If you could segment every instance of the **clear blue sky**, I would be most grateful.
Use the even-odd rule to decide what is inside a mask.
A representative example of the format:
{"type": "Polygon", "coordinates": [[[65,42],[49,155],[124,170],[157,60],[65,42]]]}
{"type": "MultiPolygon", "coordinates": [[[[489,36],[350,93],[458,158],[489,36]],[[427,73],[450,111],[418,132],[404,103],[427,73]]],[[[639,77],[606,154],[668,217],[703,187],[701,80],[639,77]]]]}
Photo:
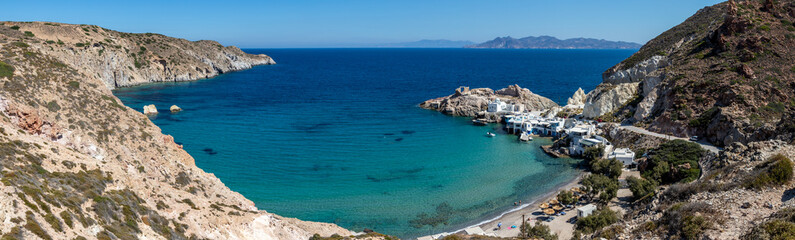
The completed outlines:
{"type": "Polygon", "coordinates": [[[701,8],[721,2],[717,0],[620,0],[604,1],[582,0],[506,0],[502,1],[464,0],[405,0],[399,1],[359,0],[335,1],[331,0],[239,1],[198,0],[192,1],[107,1],[73,1],[5,1],[0,20],[19,21],[48,21],[98,25],[110,29],[127,32],[153,32],[191,40],[212,39],[227,45],[237,45],[241,47],[343,47],[433,39],[467,40],[481,42],[500,36],[518,37],[548,35],[561,38],[586,37],[644,43],[660,33],[680,23],[701,8]]]}

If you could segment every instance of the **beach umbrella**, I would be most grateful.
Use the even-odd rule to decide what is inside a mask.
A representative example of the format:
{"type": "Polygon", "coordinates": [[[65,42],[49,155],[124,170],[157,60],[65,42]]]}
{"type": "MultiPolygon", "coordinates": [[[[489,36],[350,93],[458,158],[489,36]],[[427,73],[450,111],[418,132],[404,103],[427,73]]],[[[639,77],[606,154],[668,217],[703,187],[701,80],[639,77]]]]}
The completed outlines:
{"type": "Polygon", "coordinates": [[[555,211],[559,211],[563,209],[563,207],[558,205],[559,206],[555,206],[551,208],[555,210],[555,211]]]}
{"type": "Polygon", "coordinates": [[[540,208],[544,209],[549,208],[549,204],[545,203],[542,203],[540,206],[540,208]]]}
{"type": "Polygon", "coordinates": [[[550,206],[551,205],[555,205],[559,204],[558,200],[554,199],[553,199],[549,201],[550,206]]]}
{"type": "Polygon", "coordinates": [[[550,208],[547,208],[543,210],[544,214],[551,215],[555,214],[555,210],[554,210],[550,208]]]}

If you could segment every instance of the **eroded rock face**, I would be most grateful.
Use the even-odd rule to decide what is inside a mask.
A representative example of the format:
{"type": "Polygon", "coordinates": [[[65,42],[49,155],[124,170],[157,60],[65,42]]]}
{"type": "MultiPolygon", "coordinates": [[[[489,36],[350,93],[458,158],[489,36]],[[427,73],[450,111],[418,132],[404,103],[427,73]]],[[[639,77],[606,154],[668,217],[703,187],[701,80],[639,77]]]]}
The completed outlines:
{"type": "Polygon", "coordinates": [[[648,116],[657,99],[656,92],[656,88],[664,77],[663,72],[658,70],[669,65],[668,59],[663,56],[654,56],[637,64],[633,67],[623,70],[612,69],[607,72],[613,72],[603,77],[603,83],[599,85],[596,89],[588,93],[585,102],[583,114],[585,118],[594,118],[611,112],[622,106],[636,97],[636,94],[640,94],[644,99],[641,105],[639,103],[640,110],[635,113],[635,119],[642,119],[648,116]],[[643,89],[636,89],[641,85],[643,89]]]}
{"type": "Polygon", "coordinates": [[[574,95],[567,100],[567,105],[583,105],[585,102],[586,95],[582,89],[583,88],[578,88],[578,89],[574,94],[574,95]]]}
{"type": "Polygon", "coordinates": [[[263,54],[255,55],[245,53],[235,46],[223,46],[217,42],[208,40],[190,41],[151,33],[139,34],[124,33],[89,25],[56,24],[39,22],[28,22],[26,23],[9,23],[20,27],[20,31],[28,31],[34,34],[36,39],[62,43],[61,47],[52,48],[44,47],[39,50],[88,75],[99,77],[104,85],[110,89],[152,82],[177,81],[188,81],[213,77],[223,73],[247,69],[257,65],[275,64],[273,59],[263,54]]]}
{"type": "Polygon", "coordinates": [[[620,107],[635,97],[638,91],[639,82],[632,83],[625,83],[613,85],[614,84],[602,84],[587,94],[583,111],[583,116],[586,118],[595,118],[611,112],[620,107]]]}
{"type": "Polygon", "coordinates": [[[459,116],[475,117],[480,113],[486,111],[489,103],[497,98],[507,102],[520,104],[524,105],[526,110],[543,110],[558,106],[556,103],[549,99],[533,93],[528,89],[519,87],[518,85],[513,85],[496,91],[488,88],[482,88],[470,89],[467,87],[458,88],[455,93],[449,96],[428,100],[420,104],[422,108],[434,110],[450,115],[459,116]]]}

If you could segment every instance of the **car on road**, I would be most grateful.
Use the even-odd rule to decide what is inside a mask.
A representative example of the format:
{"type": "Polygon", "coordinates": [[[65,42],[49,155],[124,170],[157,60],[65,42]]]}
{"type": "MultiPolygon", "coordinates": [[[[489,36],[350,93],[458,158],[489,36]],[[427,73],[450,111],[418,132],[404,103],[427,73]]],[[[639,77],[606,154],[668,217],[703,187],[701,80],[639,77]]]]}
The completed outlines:
{"type": "Polygon", "coordinates": [[[697,136],[692,136],[688,139],[691,141],[695,141],[694,142],[699,140],[699,137],[697,136]]]}

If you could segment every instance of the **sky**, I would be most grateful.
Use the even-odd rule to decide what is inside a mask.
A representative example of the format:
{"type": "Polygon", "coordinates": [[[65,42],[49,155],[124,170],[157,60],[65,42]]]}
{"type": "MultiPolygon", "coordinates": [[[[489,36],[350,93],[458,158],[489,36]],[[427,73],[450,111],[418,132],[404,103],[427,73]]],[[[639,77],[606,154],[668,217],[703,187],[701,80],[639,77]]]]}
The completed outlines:
{"type": "Polygon", "coordinates": [[[521,37],[546,35],[561,38],[583,37],[643,43],[685,20],[701,8],[721,2],[717,0],[612,0],[608,1],[580,0],[498,0],[494,1],[472,0],[407,0],[395,1],[373,0],[340,0],[238,1],[231,0],[155,1],[144,0],[132,1],[69,1],[32,0],[28,1],[9,1],[4,4],[0,21],[47,21],[80,24],[91,24],[118,31],[139,33],[150,32],[192,40],[214,39],[225,45],[234,45],[244,48],[354,47],[385,43],[409,42],[424,39],[443,39],[482,42],[504,36],[521,37]]]}

